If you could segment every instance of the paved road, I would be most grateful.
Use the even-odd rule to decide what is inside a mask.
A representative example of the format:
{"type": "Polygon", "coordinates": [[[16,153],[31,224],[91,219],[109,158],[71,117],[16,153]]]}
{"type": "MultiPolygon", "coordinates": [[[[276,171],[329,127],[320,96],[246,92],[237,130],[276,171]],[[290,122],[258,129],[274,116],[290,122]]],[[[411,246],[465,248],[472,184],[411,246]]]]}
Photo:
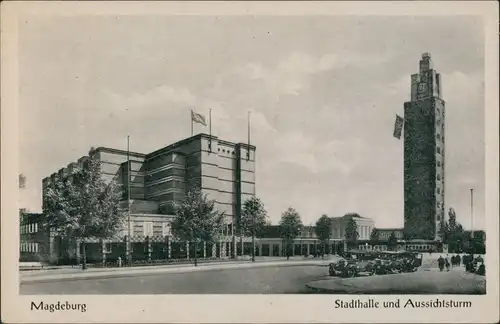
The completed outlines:
{"type": "Polygon", "coordinates": [[[328,270],[326,266],[312,265],[267,267],[247,269],[234,269],[214,270],[198,272],[176,273],[169,273],[149,275],[142,275],[135,277],[94,279],[57,282],[31,283],[23,283],[20,287],[20,294],[194,294],[198,293],[215,294],[236,294],[240,293],[257,294],[267,294],[306,293],[310,292],[305,285],[309,282],[326,278],[328,270]]]}

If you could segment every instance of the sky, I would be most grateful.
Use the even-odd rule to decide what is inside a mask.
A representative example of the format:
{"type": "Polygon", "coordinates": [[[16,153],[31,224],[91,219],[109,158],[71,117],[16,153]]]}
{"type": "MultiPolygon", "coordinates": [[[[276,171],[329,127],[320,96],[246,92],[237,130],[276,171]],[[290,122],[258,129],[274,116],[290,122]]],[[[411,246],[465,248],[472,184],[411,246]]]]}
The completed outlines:
{"type": "MultiPolygon", "coordinates": [[[[352,212],[374,219],[377,227],[403,227],[403,141],[393,138],[395,114],[403,114],[404,102],[410,99],[410,75],[417,72],[422,52],[430,52],[437,72],[442,74],[443,97],[446,102],[446,186],[445,209],[453,207],[465,228],[470,228],[470,188],[474,188],[474,228],[485,228],[484,129],[484,39],[482,22],[479,18],[464,16],[447,17],[303,16],[94,16],[35,18],[26,19],[19,25],[20,170],[27,178],[26,188],[21,192],[20,205],[34,211],[41,211],[41,180],[87,153],[91,145],[126,149],[126,136],[131,135],[131,151],[147,153],[190,136],[190,110],[207,115],[212,108],[212,133],[225,140],[247,143],[247,112],[251,111],[251,143],[257,147],[256,193],[263,200],[272,223],[277,223],[282,213],[290,206],[298,210],[305,225],[314,223],[321,215],[340,216],[352,212]]],[[[195,133],[208,132],[207,128],[195,125],[195,133]]]]}

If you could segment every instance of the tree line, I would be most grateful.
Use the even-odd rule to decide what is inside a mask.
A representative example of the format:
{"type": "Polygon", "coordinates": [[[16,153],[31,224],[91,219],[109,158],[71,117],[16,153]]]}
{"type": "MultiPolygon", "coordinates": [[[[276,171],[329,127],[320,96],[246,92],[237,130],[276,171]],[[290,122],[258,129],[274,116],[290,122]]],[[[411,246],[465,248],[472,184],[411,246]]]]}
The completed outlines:
{"type": "MultiPolygon", "coordinates": [[[[62,237],[81,241],[84,266],[86,262],[85,239],[113,239],[126,227],[127,211],[120,207],[120,203],[123,199],[123,188],[115,180],[105,181],[102,176],[100,160],[91,148],[88,158],[80,168],[75,168],[66,176],[57,178],[47,186],[44,196],[42,225],[62,237]]],[[[187,192],[185,199],[174,204],[173,212],[176,216],[171,225],[172,233],[178,240],[195,243],[195,265],[198,260],[197,245],[203,242],[217,242],[224,234],[224,229],[226,225],[225,214],[215,209],[215,201],[210,199],[196,188],[187,192]]],[[[263,235],[270,224],[266,209],[262,201],[256,195],[243,202],[241,216],[237,224],[236,235],[252,237],[252,259],[255,260],[255,238],[263,235]]],[[[294,208],[290,207],[282,213],[279,225],[279,234],[285,245],[284,250],[287,257],[291,257],[294,240],[302,235],[304,227],[299,213],[294,208]]],[[[467,241],[462,226],[457,222],[455,212],[451,208],[448,222],[442,222],[440,230],[444,243],[448,244],[451,251],[458,251],[466,246],[467,241]]],[[[324,251],[332,235],[332,219],[326,215],[322,215],[315,224],[315,233],[324,251]]],[[[345,230],[345,239],[349,248],[356,247],[359,236],[355,219],[359,214],[350,213],[345,215],[348,219],[345,230]]],[[[471,243],[476,249],[484,247],[484,239],[482,235],[471,243]]],[[[392,232],[388,239],[389,249],[397,246],[396,234],[392,232]]],[[[379,233],[374,229],[371,234],[371,241],[379,241],[379,233]]],[[[20,176],[20,187],[26,181],[20,176]]],[[[243,243],[240,248],[243,252],[243,243]]]]}
{"type": "Polygon", "coordinates": [[[443,244],[448,244],[448,251],[454,253],[474,253],[485,254],[485,231],[465,231],[462,225],[457,220],[455,209],[450,208],[448,214],[448,220],[443,219],[440,223],[439,232],[443,244]]]}

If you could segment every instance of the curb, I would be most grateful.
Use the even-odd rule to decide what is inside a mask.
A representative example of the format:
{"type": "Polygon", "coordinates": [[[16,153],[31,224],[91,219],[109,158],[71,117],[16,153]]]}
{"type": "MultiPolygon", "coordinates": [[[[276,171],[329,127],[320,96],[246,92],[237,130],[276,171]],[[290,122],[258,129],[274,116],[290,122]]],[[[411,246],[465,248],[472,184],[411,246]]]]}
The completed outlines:
{"type": "Polygon", "coordinates": [[[217,267],[213,267],[201,266],[195,267],[169,268],[153,269],[145,271],[135,271],[123,273],[98,273],[94,275],[87,273],[81,273],[62,275],[64,277],[55,277],[25,278],[20,280],[20,285],[35,283],[43,283],[69,281],[82,280],[113,279],[141,276],[150,276],[173,273],[183,273],[209,271],[227,270],[251,269],[278,266],[282,267],[301,266],[324,266],[324,265],[308,261],[282,262],[278,263],[269,261],[270,262],[262,262],[238,264],[231,264],[235,266],[227,268],[227,264],[217,267]]]}

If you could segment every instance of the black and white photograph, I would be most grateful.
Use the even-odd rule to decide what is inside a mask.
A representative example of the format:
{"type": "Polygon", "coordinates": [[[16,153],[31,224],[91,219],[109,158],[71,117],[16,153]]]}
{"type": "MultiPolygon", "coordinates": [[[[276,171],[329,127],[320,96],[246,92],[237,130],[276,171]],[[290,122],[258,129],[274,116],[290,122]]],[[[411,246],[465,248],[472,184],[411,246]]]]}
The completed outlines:
{"type": "Polygon", "coordinates": [[[331,296],[331,308],[372,308],[377,296],[397,297],[382,307],[464,309],[474,307],[468,296],[488,296],[487,283],[498,274],[497,253],[488,242],[498,242],[497,207],[487,209],[487,108],[498,111],[498,106],[487,107],[486,91],[487,57],[485,17],[478,14],[458,15],[403,15],[243,14],[223,15],[213,10],[203,14],[123,14],[23,15],[16,24],[17,82],[17,156],[16,188],[9,188],[17,199],[16,214],[1,215],[17,221],[16,228],[1,228],[15,234],[19,242],[8,247],[17,258],[16,283],[20,295],[31,298],[30,312],[53,312],[62,309],[85,312],[85,303],[66,301],[64,296],[215,295],[286,295],[331,296]],[[37,296],[59,296],[55,304],[37,296]],[[422,296],[418,301],[404,296],[422,296]]]}

